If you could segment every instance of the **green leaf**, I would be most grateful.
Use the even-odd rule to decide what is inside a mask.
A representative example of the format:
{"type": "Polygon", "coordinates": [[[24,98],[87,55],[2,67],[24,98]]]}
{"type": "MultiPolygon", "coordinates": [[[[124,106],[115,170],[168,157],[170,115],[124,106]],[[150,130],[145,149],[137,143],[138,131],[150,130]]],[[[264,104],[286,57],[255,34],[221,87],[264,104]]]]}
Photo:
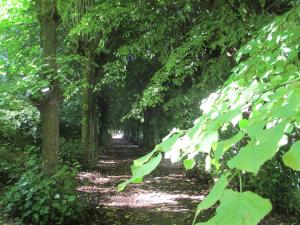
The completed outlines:
{"type": "Polygon", "coordinates": [[[229,175],[229,173],[226,174],[220,177],[220,179],[216,182],[211,190],[207,196],[198,204],[196,212],[194,221],[200,213],[201,211],[209,208],[213,206],[222,196],[228,184],[228,180],[227,179],[229,175]]]}
{"type": "Polygon", "coordinates": [[[218,116],[218,117],[214,119],[215,123],[218,123],[216,124],[220,125],[224,123],[227,123],[240,114],[241,114],[241,108],[239,107],[235,108],[237,109],[226,111],[224,114],[224,112],[218,116]]]}
{"type": "Polygon", "coordinates": [[[239,126],[241,129],[245,129],[249,124],[249,121],[247,119],[243,119],[239,121],[239,126]]]}
{"type": "Polygon", "coordinates": [[[179,131],[179,132],[174,134],[167,138],[163,142],[158,145],[157,144],[158,149],[162,152],[167,152],[171,150],[172,146],[176,143],[177,139],[181,137],[184,133],[184,131],[179,131]]]}
{"type": "Polygon", "coordinates": [[[150,174],[159,164],[162,159],[162,155],[160,152],[159,154],[151,159],[146,163],[140,166],[138,166],[132,165],[131,168],[132,174],[132,178],[123,182],[119,184],[117,188],[118,192],[120,192],[124,190],[126,186],[130,183],[138,183],[142,182],[144,176],[150,174]]]}
{"type": "Polygon", "coordinates": [[[245,135],[245,133],[241,131],[240,130],[237,134],[230,138],[226,140],[220,141],[217,144],[217,148],[216,146],[214,161],[217,162],[228,149],[233,145],[237,143],[241,140],[242,140],[245,135]]]}
{"type": "Polygon", "coordinates": [[[291,168],[296,171],[300,171],[300,141],[295,142],[288,152],[286,152],[283,156],[283,161],[285,165],[291,168]]]}
{"type": "Polygon", "coordinates": [[[287,123],[283,122],[278,125],[272,128],[263,130],[257,138],[248,143],[245,147],[241,148],[240,152],[227,163],[230,168],[235,168],[244,171],[251,172],[256,174],[261,166],[268,160],[272,158],[276,153],[279,147],[279,143],[284,133],[287,123]]]}
{"type": "Polygon", "coordinates": [[[137,183],[135,184],[140,183],[143,181],[143,177],[132,177],[134,178],[130,179],[131,183],[137,183]]]}
{"type": "Polygon", "coordinates": [[[294,91],[291,86],[290,89],[292,90],[288,91],[285,91],[284,95],[282,97],[281,101],[278,101],[276,105],[274,107],[271,115],[275,117],[279,117],[283,119],[290,119],[294,118],[296,114],[300,111],[300,104],[299,99],[300,97],[299,90],[295,89],[294,91]]]}
{"type": "Polygon", "coordinates": [[[149,160],[158,150],[156,147],[155,149],[146,155],[138,159],[134,160],[134,166],[138,166],[137,167],[141,166],[148,161],[149,161],[149,160]]]}
{"type": "Polygon", "coordinates": [[[193,168],[195,164],[195,160],[193,159],[185,159],[183,163],[184,166],[186,170],[189,170],[193,168]]]}
{"type": "Polygon", "coordinates": [[[247,132],[248,136],[252,137],[250,138],[255,138],[260,136],[263,131],[264,125],[265,127],[266,121],[264,119],[259,116],[257,116],[258,118],[257,120],[256,116],[253,120],[252,118],[250,123],[245,129],[247,132]]]}
{"type": "Polygon", "coordinates": [[[198,145],[199,145],[198,151],[206,153],[209,153],[211,151],[212,145],[218,141],[218,131],[216,130],[210,130],[201,134],[199,138],[198,137],[199,141],[198,145]]]}
{"type": "Polygon", "coordinates": [[[195,122],[194,126],[187,132],[187,135],[192,139],[194,136],[199,135],[200,130],[201,132],[202,121],[198,120],[199,121],[195,122]]]}
{"type": "Polygon", "coordinates": [[[129,180],[127,180],[119,184],[118,183],[117,190],[119,192],[123,191],[128,184],[132,182],[131,181],[130,178],[129,180]]]}
{"type": "Polygon", "coordinates": [[[269,200],[265,199],[258,195],[254,193],[249,191],[240,193],[232,190],[226,190],[223,195],[220,201],[221,202],[220,206],[216,209],[216,214],[213,218],[206,222],[202,223],[198,223],[195,225],[255,225],[259,223],[271,210],[272,206],[269,200]]]}
{"type": "Polygon", "coordinates": [[[142,177],[151,173],[159,164],[162,159],[162,155],[160,152],[157,156],[153,157],[150,161],[146,163],[141,166],[138,167],[134,166],[131,167],[131,170],[133,177],[142,177]]]}

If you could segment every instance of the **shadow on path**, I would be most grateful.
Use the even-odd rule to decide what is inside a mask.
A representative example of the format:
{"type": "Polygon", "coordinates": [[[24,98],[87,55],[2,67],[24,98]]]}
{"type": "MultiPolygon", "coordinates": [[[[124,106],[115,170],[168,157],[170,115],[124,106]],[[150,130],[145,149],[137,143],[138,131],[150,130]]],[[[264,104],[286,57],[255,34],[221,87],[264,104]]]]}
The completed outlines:
{"type": "MultiPolygon", "coordinates": [[[[79,193],[87,202],[90,207],[90,222],[82,225],[191,225],[195,211],[198,202],[202,200],[207,193],[209,188],[207,184],[198,183],[194,180],[186,177],[182,168],[181,164],[172,164],[165,159],[156,170],[150,175],[146,177],[143,183],[139,184],[131,184],[122,193],[117,193],[116,187],[121,182],[130,177],[130,166],[134,159],[138,158],[146,154],[143,149],[129,143],[122,139],[113,139],[109,145],[106,154],[101,156],[98,162],[97,169],[91,172],[80,172],[79,179],[81,184],[78,188],[79,193]]],[[[296,225],[300,224],[299,218],[292,216],[281,214],[277,212],[267,216],[259,225],[296,225]]],[[[197,219],[204,221],[213,214],[213,210],[208,210],[197,219]]]]}
{"type": "Polygon", "coordinates": [[[130,166],[133,160],[145,154],[143,150],[137,146],[131,144],[122,139],[113,139],[109,145],[106,154],[99,159],[96,171],[88,172],[82,172],[79,174],[80,184],[78,190],[92,208],[94,212],[95,217],[92,224],[99,225],[103,224],[118,225],[116,224],[129,225],[184,225],[191,224],[197,204],[207,193],[208,185],[202,185],[193,180],[186,177],[180,164],[173,164],[164,160],[158,168],[150,175],[146,177],[143,183],[139,184],[131,184],[122,193],[117,193],[116,186],[121,182],[130,177],[130,166]]]}

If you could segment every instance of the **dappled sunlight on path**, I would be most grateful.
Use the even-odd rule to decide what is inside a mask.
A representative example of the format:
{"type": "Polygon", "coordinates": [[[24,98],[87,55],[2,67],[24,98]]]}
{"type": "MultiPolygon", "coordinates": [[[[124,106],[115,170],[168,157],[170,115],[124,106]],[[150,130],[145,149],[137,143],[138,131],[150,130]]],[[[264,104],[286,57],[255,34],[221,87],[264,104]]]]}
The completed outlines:
{"type": "Polygon", "coordinates": [[[141,156],[146,153],[142,149],[121,139],[116,139],[111,142],[105,155],[100,157],[98,162],[97,171],[87,172],[81,172],[78,177],[81,185],[77,188],[80,193],[95,210],[97,224],[147,224],[151,225],[158,224],[171,224],[182,225],[191,223],[197,203],[202,200],[206,193],[207,187],[206,183],[202,185],[193,180],[186,177],[180,164],[172,164],[168,161],[164,160],[154,173],[146,177],[143,183],[129,185],[125,191],[118,193],[116,188],[119,183],[130,177],[130,166],[133,160],[141,156]]]}

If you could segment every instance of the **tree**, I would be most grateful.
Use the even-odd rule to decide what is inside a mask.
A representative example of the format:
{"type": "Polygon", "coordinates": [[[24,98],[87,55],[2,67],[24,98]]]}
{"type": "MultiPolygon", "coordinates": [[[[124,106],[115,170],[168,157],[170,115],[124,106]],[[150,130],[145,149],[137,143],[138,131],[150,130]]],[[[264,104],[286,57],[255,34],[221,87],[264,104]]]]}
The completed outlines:
{"type": "Polygon", "coordinates": [[[43,164],[42,168],[45,175],[48,176],[52,175],[56,170],[58,161],[59,143],[59,105],[62,97],[59,82],[57,78],[57,65],[56,61],[57,51],[57,28],[60,20],[57,9],[56,1],[52,0],[36,0],[37,14],[41,31],[40,35],[43,60],[43,64],[42,71],[40,71],[40,76],[44,79],[49,80],[49,87],[45,90],[44,94],[41,98],[32,100],[41,113],[42,129],[42,152],[43,164]]]}

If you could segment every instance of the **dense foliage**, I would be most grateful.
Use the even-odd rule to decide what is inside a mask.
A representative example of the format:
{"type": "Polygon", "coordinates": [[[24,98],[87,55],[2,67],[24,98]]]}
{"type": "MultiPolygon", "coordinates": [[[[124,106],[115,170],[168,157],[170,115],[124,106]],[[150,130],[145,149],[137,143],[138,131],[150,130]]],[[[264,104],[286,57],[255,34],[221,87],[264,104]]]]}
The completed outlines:
{"type": "Polygon", "coordinates": [[[0,0],[0,188],[4,190],[0,207],[10,214],[36,224],[62,224],[71,223],[79,219],[82,208],[75,189],[78,169],[90,169],[96,166],[97,155],[102,154],[112,132],[123,130],[125,138],[152,151],[142,158],[135,160],[131,168],[132,178],[117,187],[121,191],[130,183],[139,183],[158,166],[164,157],[174,162],[182,161],[186,170],[194,170],[196,175],[207,174],[209,180],[217,180],[207,197],[198,204],[194,224],[202,210],[218,207],[210,220],[196,224],[258,224],[272,209],[300,215],[300,140],[299,136],[300,118],[300,45],[300,12],[299,1],[239,0],[159,0],[155,1],[137,0],[0,0]]]}
{"type": "MultiPolygon", "coordinates": [[[[68,171],[67,167],[62,168],[52,177],[48,179],[44,179],[38,174],[40,174],[37,167],[31,168],[21,176],[17,183],[15,183],[13,187],[6,191],[3,200],[3,204],[7,206],[3,209],[10,214],[20,216],[23,220],[31,222],[35,224],[70,224],[79,219],[82,212],[83,206],[78,204],[76,192],[74,192],[74,187],[75,171],[68,171]]],[[[38,163],[34,160],[29,160],[28,163],[38,163]]]]}
{"type": "MultiPolygon", "coordinates": [[[[296,171],[300,171],[299,156],[300,152],[299,145],[299,115],[300,111],[299,98],[299,50],[300,8],[296,7],[289,12],[280,17],[275,18],[273,22],[261,29],[257,36],[240,49],[235,58],[239,63],[232,71],[231,75],[224,86],[211,95],[202,102],[201,107],[203,114],[199,119],[194,122],[194,127],[188,130],[175,130],[148,155],[135,161],[131,169],[133,176],[130,180],[120,185],[118,189],[122,190],[128,182],[140,182],[144,176],[150,173],[161,161],[163,153],[174,162],[182,159],[186,169],[191,169],[195,164],[194,157],[200,153],[205,153],[204,158],[208,170],[212,165],[217,170],[221,169],[222,175],[206,198],[198,206],[195,219],[202,210],[209,208],[220,200],[215,216],[207,222],[198,224],[243,224],[243,220],[250,224],[257,224],[271,209],[271,202],[250,191],[243,192],[243,185],[242,178],[245,173],[257,174],[261,166],[267,161],[272,159],[277,154],[281,153],[279,160],[283,160],[284,165],[296,171]],[[240,176],[240,193],[226,188],[235,176],[240,176]],[[278,150],[287,146],[286,150],[282,153],[278,150]],[[241,211],[235,210],[237,206],[241,211]],[[231,131],[229,136],[227,130],[231,131]]],[[[291,182],[288,188],[293,193],[299,195],[299,174],[287,171],[296,183],[291,182]]],[[[276,179],[270,184],[275,185],[276,179]]]]}

